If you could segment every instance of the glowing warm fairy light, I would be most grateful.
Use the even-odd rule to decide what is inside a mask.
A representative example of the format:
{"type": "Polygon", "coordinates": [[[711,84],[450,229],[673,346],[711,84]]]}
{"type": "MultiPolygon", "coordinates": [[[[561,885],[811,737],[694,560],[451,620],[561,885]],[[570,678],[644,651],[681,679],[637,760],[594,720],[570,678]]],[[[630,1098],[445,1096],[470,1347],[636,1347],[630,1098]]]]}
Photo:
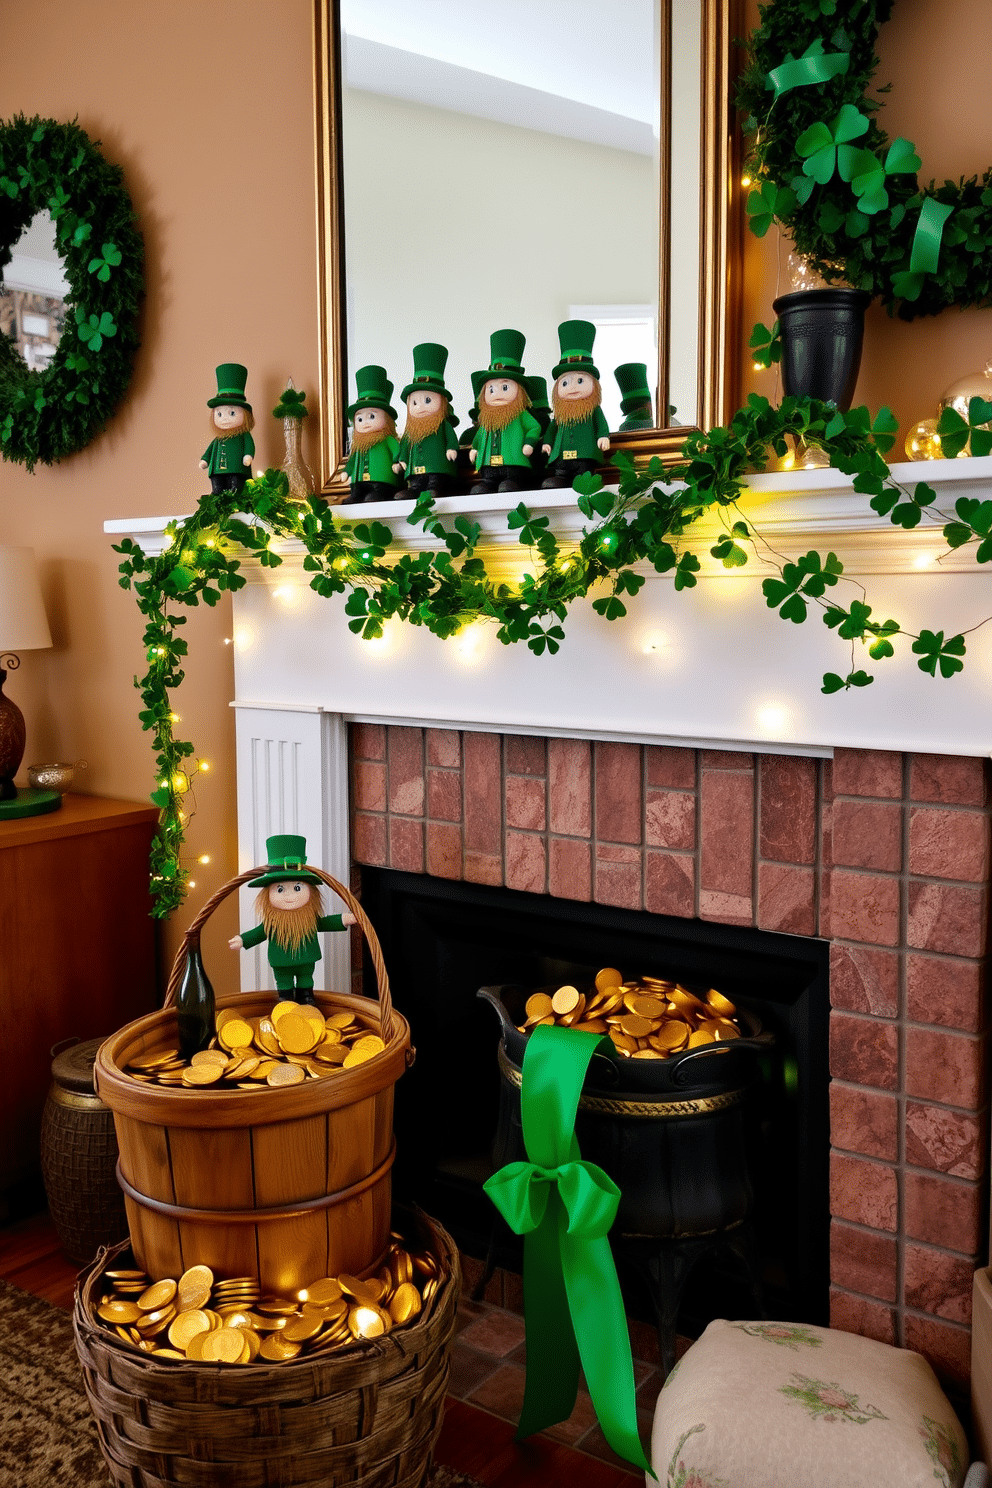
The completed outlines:
{"type": "Polygon", "coordinates": [[[646,655],[656,655],[668,648],[668,638],[661,631],[652,631],[643,636],[641,643],[641,650],[646,655]]]}
{"type": "Polygon", "coordinates": [[[348,559],[344,556],[340,556],[333,561],[333,566],[342,571],[348,567],[348,559]]]}
{"type": "Polygon", "coordinates": [[[927,553],[919,553],[913,561],[914,567],[918,569],[923,569],[929,567],[934,561],[934,555],[927,553]]]}
{"type": "Polygon", "coordinates": [[[752,178],[748,175],[744,174],[741,179],[741,183],[742,187],[747,188],[751,186],[752,182],[752,178]]]}
{"type": "Polygon", "coordinates": [[[169,719],[172,724],[177,724],[181,722],[181,717],[178,713],[172,712],[169,715],[169,719]]]}
{"type": "Polygon", "coordinates": [[[184,794],[189,788],[189,782],[188,778],[184,772],[178,772],[173,775],[171,784],[173,789],[180,794],[184,794]]]}
{"type": "Polygon", "coordinates": [[[789,716],[788,710],[780,704],[770,703],[757,708],[757,718],[760,725],[771,732],[776,733],[782,731],[788,722],[789,716]]]}
{"type": "Polygon", "coordinates": [[[484,645],[484,636],[482,626],[472,623],[463,628],[453,642],[454,653],[457,659],[464,664],[471,665],[476,663],[481,659],[484,645]]]}
{"type": "Polygon", "coordinates": [[[233,642],[233,638],[229,637],[224,637],[224,645],[231,645],[233,642]]]}
{"type": "Polygon", "coordinates": [[[197,862],[201,865],[207,865],[211,862],[211,858],[209,854],[202,854],[197,858],[197,862]]]}
{"type": "Polygon", "coordinates": [[[211,769],[211,765],[209,761],[204,759],[197,760],[198,769],[201,771],[207,772],[211,769]]]}
{"type": "Polygon", "coordinates": [[[764,370],[763,366],[764,365],[756,361],[752,365],[754,371],[758,372],[764,370]]]}

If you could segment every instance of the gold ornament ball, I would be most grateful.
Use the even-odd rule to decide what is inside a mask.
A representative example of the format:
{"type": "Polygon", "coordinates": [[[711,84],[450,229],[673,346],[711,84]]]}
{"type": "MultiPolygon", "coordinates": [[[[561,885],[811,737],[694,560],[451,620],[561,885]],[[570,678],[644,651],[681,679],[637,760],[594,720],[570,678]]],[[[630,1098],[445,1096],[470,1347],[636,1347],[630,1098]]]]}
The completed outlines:
{"type": "Polygon", "coordinates": [[[941,439],[937,431],[937,420],[931,418],[920,421],[910,429],[905,440],[905,451],[908,458],[913,461],[935,460],[944,458],[941,447],[941,439]]]}
{"type": "MultiPolygon", "coordinates": [[[[970,403],[973,398],[979,397],[988,402],[992,402],[992,361],[988,361],[981,372],[972,373],[961,379],[946,390],[940,401],[938,411],[942,412],[947,408],[951,408],[961,416],[965,421],[969,420],[970,403]]],[[[970,441],[959,454],[958,458],[967,457],[970,453],[970,441]]],[[[992,424],[986,424],[980,427],[992,428],[992,424]]]]}

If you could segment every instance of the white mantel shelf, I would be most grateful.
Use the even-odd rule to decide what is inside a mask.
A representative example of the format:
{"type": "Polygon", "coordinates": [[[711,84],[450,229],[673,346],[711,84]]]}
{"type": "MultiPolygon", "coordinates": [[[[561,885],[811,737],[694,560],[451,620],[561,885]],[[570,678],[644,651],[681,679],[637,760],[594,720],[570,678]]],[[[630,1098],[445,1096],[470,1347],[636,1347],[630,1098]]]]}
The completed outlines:
{"type": "MultiPolygon", "coordinates": [[[[697,589],[676,595],[671,579],[643,567],[647,582],[620,622],[605,623],[586,600],[571,606],[559,655],[537,659],[522,645],[500,646],[493,627],[475,626],[459,638],[444,643],[423,630],[391,622],[384,642],[369,644],[348,632],[342,599],[321,600],[309,590],[299,543],[273,544],[286,560],[277,570],[246,564],[247,585],[234,597],[236,707],[452,727],[825,755],[837,746],[980,755],[992,750],[992,626],[969,637],[964,673],[946,681],[927,678],[904,642],[893,659],[873,665],[859,645],[856,664],[876,674],[874,686],[828,697],[819,691],[823,671],[847,672],[851,651],[812,614],[803,626],[783,622],[767,608],[759,585],[769,569],[752,559],[744,570],[726,570],[707,553],[719,528],[694,527],[691,545],[703,564],[697,589]]],[[[877,618],[895,617],[911,630],[964,631],[992,612],[992,583],[967,548],[940,561],[942,517],[907,533],[876,514],[843,474],[831,469],[751,476],[739,508],[775,550],[789,558],[813,548],[836,551],[849,574],[863,581],[877,618]]],[[[485,499],[442,498],[435,509],[445,521],[464,513],[483,529],[478,549],[495,576],[519,577],[530,557],[506,526],[506,513],[522,500],[534,515],[546,515],[563,548],[578,542],[586,525],[571,491],[551,490],[485,499]]],[[[992,457],[892,466],[892,476],[906,486],[926,479],[946,513],[961,496],[992,496],[992,457]]],[[[344,521],[379,520],[393,529],[397,551],[419,551],[438,542],[406,522],[412,502],[344,506],[338,514],[344,521]]],[[[168,517],[107,521],[105,531],[116,541],[129,535],[149,554],[163,551],[168,517]]],[[[835,592],[847,602],[860,593],[843,583],[835,592]]]]}

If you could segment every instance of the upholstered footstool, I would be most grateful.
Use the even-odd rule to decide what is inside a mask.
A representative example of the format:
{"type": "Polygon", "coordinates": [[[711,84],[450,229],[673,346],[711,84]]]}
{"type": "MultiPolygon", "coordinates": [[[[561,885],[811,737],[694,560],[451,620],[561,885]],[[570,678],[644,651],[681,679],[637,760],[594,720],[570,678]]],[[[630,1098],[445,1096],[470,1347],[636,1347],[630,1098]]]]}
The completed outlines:
{"type": "Polygon", "coordinates": [[[670,1374],[657,1402],[652,1435],[652,1467],[664,1488],[870,1488],[962,1488],[969,1461],[967,1438],[929,1364],[918,1354],[846,1333],[807,1324],[713,1321],[670,1374]]]}

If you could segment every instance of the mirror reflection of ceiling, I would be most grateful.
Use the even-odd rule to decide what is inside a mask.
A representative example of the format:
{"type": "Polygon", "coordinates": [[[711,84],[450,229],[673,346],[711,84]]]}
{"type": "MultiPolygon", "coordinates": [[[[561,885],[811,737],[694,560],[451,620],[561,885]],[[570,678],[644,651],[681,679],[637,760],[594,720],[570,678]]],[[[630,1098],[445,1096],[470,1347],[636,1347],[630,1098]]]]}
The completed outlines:
{"type": "Polygon", "coordinates": [[[605,26],[601,0],[574,0],[541,9],[530,0],[500,0],[499,4],[484,5],[457,0],[435,0],[422,10],[405,0],[341,0],[341,22],[345,40],[345,77],[351,88],[652,156],[658,140],[657,47],[644,44],[657,28],[655,0],[625,0],[611,10],[605,26]]]}
{"type": "Polygon", "coordinates": [[[55,241],[55,226],[47,210],[35,215],[14,245],[11,259],[0,279],[0,333],[11,339],[30,370],[42,372],[49,366],[58,348],[64,322],[64,299],[70,289],[55,241]]]}

